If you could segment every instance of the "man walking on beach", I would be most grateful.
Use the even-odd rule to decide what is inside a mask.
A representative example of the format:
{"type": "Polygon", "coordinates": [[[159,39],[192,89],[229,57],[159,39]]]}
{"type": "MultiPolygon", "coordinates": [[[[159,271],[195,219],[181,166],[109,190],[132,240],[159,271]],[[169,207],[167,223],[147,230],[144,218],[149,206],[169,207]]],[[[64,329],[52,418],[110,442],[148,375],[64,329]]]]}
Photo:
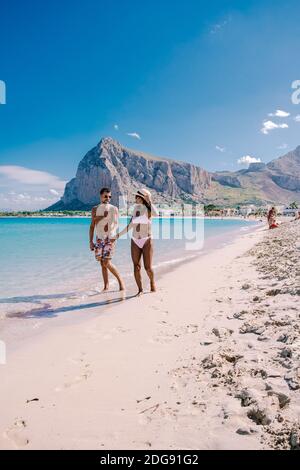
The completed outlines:
{"type": "Polygon", "coordinates": [[[109,188],[102,188],[100,192],[100,204],[92,208],[91,221],[89,232],[90,249],[95,252],[95,257],[101,264],[104,286],[103,291],[108,291],[109,287],[108,270],[116,277],[121,292],[125,289],[123,281],[116,268],[111,262],[112,257],[114,253],[116,240],[115,241],[116,231],[118,224],[118,208],[110,203],[111,197],[111,192],[109,188]],[[94,243],[94,232],[96,228],[96,243],[94,243]]]}

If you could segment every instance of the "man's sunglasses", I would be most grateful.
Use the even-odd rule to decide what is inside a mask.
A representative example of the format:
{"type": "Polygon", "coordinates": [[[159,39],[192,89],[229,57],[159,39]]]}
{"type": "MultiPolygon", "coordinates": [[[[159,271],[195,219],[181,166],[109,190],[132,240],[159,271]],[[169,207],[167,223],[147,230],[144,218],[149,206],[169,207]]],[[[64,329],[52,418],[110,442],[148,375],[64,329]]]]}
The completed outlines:
{"type": "Polygon", "coordinates": [[[105,195],[104,198],[106,199],[110,199],[113,197],[110,195],[105,195]]]}

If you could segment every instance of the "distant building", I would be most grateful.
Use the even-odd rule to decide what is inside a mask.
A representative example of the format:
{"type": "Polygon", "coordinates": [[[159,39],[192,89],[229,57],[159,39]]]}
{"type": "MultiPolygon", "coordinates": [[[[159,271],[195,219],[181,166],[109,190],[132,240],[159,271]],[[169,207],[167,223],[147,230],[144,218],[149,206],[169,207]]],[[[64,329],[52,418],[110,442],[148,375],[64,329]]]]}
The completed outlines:
{"type": "Polygon", "coordinates": [[[241,206],[238,211],[238,214],[246,217],[252,214],[256,213],[258,208],[254,205],[248,205],[246,206],[241,206]]]}
{"type": "Polygon", "coordinates": [[[223,208],[222,211],[224,216],[234,216],[238,215],[239,212],[238,209],[234,208],[223,208]]]}
{"type": "Polygon", "coordinates": [[[285,216],[296,216],[297,212],[298,214],[299,209],[293,208],[285,208],[284,210],[283,208],[282,214],[285,216]]]}

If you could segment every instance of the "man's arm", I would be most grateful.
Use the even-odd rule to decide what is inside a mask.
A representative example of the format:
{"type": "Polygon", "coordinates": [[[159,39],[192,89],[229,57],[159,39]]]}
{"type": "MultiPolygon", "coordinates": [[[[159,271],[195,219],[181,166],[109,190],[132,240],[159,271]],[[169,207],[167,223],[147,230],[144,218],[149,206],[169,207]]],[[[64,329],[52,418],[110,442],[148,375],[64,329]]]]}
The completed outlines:
{"type": "Polygon", "coordinates": [[[94,236],[94,232],[96,221],[96,212],[97,208],[95,207],[93,207],[91,213],[91,222],[89,230],[89,239],[90,247],[91,251],[94,251],[94,240],[93,242],[94,236]]]}

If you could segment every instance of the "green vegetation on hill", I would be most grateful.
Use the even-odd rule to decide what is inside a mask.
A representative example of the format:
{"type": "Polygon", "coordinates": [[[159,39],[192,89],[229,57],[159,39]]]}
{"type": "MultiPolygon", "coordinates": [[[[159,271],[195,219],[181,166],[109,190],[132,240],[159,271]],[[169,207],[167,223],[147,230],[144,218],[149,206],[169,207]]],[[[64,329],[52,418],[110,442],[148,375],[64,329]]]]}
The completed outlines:
{"type": "Polygon", "coordinates": [[[79,217],[90,216],[90,211],[69,210],[57,211],[46,211],[40,210],[38,211],[20,211],[6,212],[0,211],[0,217],[62,217],[66,216],[75,217],[73,216],[79,217]]]}

